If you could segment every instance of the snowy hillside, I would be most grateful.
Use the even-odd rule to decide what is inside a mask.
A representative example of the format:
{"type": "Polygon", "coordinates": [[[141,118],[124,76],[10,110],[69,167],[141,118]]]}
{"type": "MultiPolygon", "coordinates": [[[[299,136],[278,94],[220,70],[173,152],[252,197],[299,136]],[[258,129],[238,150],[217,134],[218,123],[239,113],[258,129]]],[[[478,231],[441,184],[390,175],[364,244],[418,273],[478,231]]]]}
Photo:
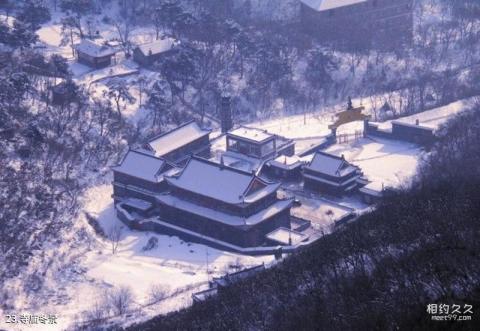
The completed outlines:
{"type": "MultiPolygon", "coordinates": [[[[451,142],[445,136],[455,131],[449,125],[466,126],[461,120],[475,113],[480,96],[480,10],[476,1],[422,0],[403,8],[412,19],[409,33],[380,42],[348,24],[339,24],[344,12],[348,23],[359,13],[373,11],[386,4],[369,0],[349,12],[350,1],[313,13],[312,17],[331,18],[329,33],[346,31],[347,39],[328,40],[307,31],[299,0],[126,1],[122,0],[0,0],[0,316],[0,329],[12,330],[41,329],[50,330],[105,327],[123,327],[192,306],[192,294],[212,287],[210,281],[259,264],[274,271],[303,247],[334,236],[377,208],[358,191],[339,196],[306,188],[303,171],[317,152],[329,153],[341,163],[358,167],[360,184],[377,192],[409,190],[433,167],[440,181],[445,178],[430,160],[444,166],[441,153],[457,155],[446,147],[469,145],[468,139],[451,142]],[[267,232],[274,240],[263,234],[259,255],[244,255],[152,231],[133,230],[120,220],[114,205],[124,198],[113,191],[113,171],[129,150],[136,150],[174,169],[166,175],[179,174],[197,150],[184,147],[210,132],[207,155],[201,157],[219,172],[226,167],[243,174],[240,194],[236,183],[206,175],[208,166],[189,177],[189,182],[203,182],[198,191],[216,199],[190,202],[211,205],[194,208],[247,227],[244,215],[234,215],[249,192],[255,197],[257,187],[275,187],[280,204],[254,213],[256,221],[288,208],[292,219],[303,232],[280,226],[267,232]],[[255,135],[244,134],[244,142],[251,143],[244,153],[229,150],[224,124],[226,112],[231,110],[232,132],[242,124],[254,129],[255,135]],[[335,128],[335,140],[331,126],[347,108],[359,107],[383,136],[366,134],[363,121],[349,121],[335,128]],[[391,135],[393,122],[408,128],[426,128],[435,140],[430,144],[391,135]],[[197,136],[173,135],[154,146],[155,152],[148,151],[148,141],[193,120],[203,133],[197,136]],[[27,325],[26,315],[57,315],[57,324],[27,325]],[[296,146],[289,157],[278,152],[277,146],[260,146],[271,138],[296,146]],[[273,159],[282,170],[298,165],[294,179],[269,171],[273,159]],[[215,202],[228,197],[234,207],[221,209],[215,202]],[[3,319],[3,315],[24,315],[17,324],[3,319]],[[282,241],[287,254],[272,253],[282,241]],[[169,47],[152,47],[150,43],[166,40],[169,47]],[[181,150],[183,159],[173,159],[169,152],[181,150]],[[270,148],[273,156],[254,156],[270,148]]],[[[126,191],[139,179],[151,179],[162,194],[170,194],[172,181],[159,184],[165,175],[154,169],[153,174],[127,178],[126,191]]],[[[151,194],[148,206],[160,203],[156,192],[140,188],[136,193],[143,198],[151,194]]],[[[309,291],[309,273],[298,276],[304,280],[294,291],[309,291]]],[[[389,21],[389,11],[378,10],[372,19],[376,30],[383,14],[389,21]]],[[[370,272],[367,260],[360,254],[352,264],[366,263],[362,272],[370,272]]],[[[184,201],[170,197],[163,199],[176,207],[184,201]]],[[[145,170],[141,163],[129,166],[132,172],[145,170]]],[[[255,323],[244,326],[247,330],[263,328],[255,323]]],[[[338,255],[348,265],[349,255],[338,255]]],[[[141,218],[135,209],[130,215],[141,218]]]]}

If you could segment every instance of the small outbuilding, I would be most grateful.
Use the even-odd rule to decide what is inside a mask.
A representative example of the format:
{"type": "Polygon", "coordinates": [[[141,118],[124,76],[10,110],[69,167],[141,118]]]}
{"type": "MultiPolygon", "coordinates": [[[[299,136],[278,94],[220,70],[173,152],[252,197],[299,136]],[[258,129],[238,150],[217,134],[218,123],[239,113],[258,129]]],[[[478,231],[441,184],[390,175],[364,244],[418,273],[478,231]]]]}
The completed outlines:
{"type": "Polygon", "coordinates": [[[78,62],[85,65],[98,69],[110,66],[112,63],[112,58],[115,54],[116,50],[110,46],[98,44],[91,40],[87,39],[82,39],[82,41],[74,47],[76,52],[78,62]]]}
{"type": "Polygon", "coordinates": [[[280,155],[294,156],[295,150],[295,143],[292,139],[288,139],[268,132],[268,131],[251,127],[241,126],[228,132],[226,136],[227,146],[227,151],[234,152],[264,160],[272,159],[280,155]]]}
{"type": "Polygon", "coordinates": [[[156,41],[140,45],[135,48],[133,53],[133,57],[134,61],[143,66],[150,66],[156,61],[157,61],[167,54],[171,52],[173,48],[175,43],[174,39],[170,38],[163,39],[157,40],[156,41]]]}
{"type": "Polygon", "coordinates": [[[304,163],[298,156],[294,156],[280,155],[275,159],[267,162],[267,171],[270,175],[275,177],[284,179],[291,180],[297,179],[301,177],[301,169],[304,163]]]}
{"type": "Polygon", "coordinates": [[[57,105],[64,105],[75,100],[77,97],[78,90],[78,86],[71,80],[66,80],[56,85],[51,88],[51,100],[52,104],[57,105]]]}

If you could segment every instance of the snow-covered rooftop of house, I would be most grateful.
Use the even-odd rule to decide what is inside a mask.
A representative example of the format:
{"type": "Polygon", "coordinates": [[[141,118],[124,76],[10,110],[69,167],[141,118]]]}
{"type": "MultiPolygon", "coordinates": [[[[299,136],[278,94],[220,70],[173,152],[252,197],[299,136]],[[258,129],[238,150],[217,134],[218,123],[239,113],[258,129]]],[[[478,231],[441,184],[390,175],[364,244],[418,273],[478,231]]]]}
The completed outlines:
{"type": "Polygon", "coordinates": [[[212,130],[206,130],[201,128],[194,120],[185,124],[166,133],[156,137],[149,141],[150,147],[155,151],[155,155],[159,156],[163,156],[210,133],[212,130]]]}
{"type": "Polygon", "coordinates": [[[108,46],[98,44],[88,39],[82,39],[80,43],[74,46],[78,53],[79,52],[84,53],[90,56],[94,57],[98,57],[109,56],[115,54],[116,52],[114,49],[108,46]]]}
{"type": "Polygon", "coordinates": [[[145,56],[159,54],[171,50],[174,45],[175,40],[171,38],[166,38],[143,44],[138,46],[138,48],[145,56]]]}
{"type": "Polygon", "coordinates": [[[308,166],[308,168],[313,170],[333,177],[344,176],[352,172],[357,170],[357,168],[349,164],[341,157],[322,152],[317,152],[314,156],[311,162],[308,166]]]}
{"type": "Polygon", "coordinates": [[[385,187],[384,184],[383,184],[379,182],[369,182],[363,187],[366,189],[378,192],[382,192],[383,191],[385,187]]]}
{"type": "Polygon", "coordinates": [[[196,157],[192,157],[179,175],[174,177],[167,177],[167,181],[173,185],[189,191],[221,201],[233,204],[248,203],[259,199],[277,190],[280,184],[268,182],[250,173],[236,169],[210,161],[196,157]]]}
{"type": "Polygon", "coordinates": [[[157,176],[165,165],[165,160],[156,157],[139,151],[133,150],[129,150],[120,165],[112,168],[115,171],[149,181],[153,182],[157,182],[158,178],[157,176]]]}
{"type": "Polygon", "coordinates": [[[352,5],[366,2],[368,0],[301,0],[304,4],[317,11],[324,11],[333,9],[341,7],[348,6],[352,5]]]}
{"type": "Polygon", "coordinates": [[[228,135],[230,136],[234,136],[250,140],[256,142],[262,142],[266,140],[270,139],[275,136],[274,135],[265,130],[260,129],[251,127],[242,126],[238,128],[229,132],[228,135]]]}
{"type": "Polygon", "coordinates": [[[292,230],[285,228],[277,228],[277,229],[273,231],[266,235],[267,238],[275,241],[285,245],[295,245],[303,241],[308,239],[308,236],[302,233],[292,230]]]}
{"type": "Polygon", "coordinates": [[[303,163],[299,156],[292,156],[281,155],[276,158],[275,160],[269,161],[269,165],[281,168],[290,169],[295,168],[299,166],[303,163]]]}
{"type": "Polygon", "coordinates": [[[378,182],[372,182],[359,189],[359,191],[365,194],[376,197],[382,197],[383,195],[383,190],[380,183],[378,182]]]}
{"type": "Polygon", "coordinates": [[[263,164],[262,160],[257,158],[251,157],[237,152],[229,151],[225,151],[227,152],[222,152],[216,157],[212,159],[218,163],[221,163],[223,159],[224,165],[251,173],[253,171],[257,171],[263,164]]]}

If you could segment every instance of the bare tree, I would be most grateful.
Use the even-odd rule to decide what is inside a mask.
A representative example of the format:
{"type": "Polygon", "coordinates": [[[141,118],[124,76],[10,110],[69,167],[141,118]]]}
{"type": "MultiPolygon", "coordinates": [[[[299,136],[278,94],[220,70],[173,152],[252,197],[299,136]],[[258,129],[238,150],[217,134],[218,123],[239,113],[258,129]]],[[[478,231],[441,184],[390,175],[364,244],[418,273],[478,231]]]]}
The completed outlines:
{"type": "Polygon", "coordinates": [[[169,286],[168,285],[160,284],[155,284],[150,287],[149,292],[150,301],[153,303],[160,301],[166,298],[169,294],[171,290],[169,286]]]}
{"type": "Polygon", "coordinates": [[[162,21],[162,16],[161,9],[159,8],[157,8],[153,10],[151,18],[152,22],[153,25],[155,30],[156,40],[158,40],[160,36],[160,31],[161,31],[163,26],[162,21]]]}
{"type": "Polygon", "coordinates": [[[381,97],[374,93],[369,96],[369,97],[371,104],[371,112],[373,113],[374,117],[374,121],[377,121],[378,119],[378,110],[380,105],[381,107],[381,97]]]}
{"type": "Polygon", "coordinates": [[[104,303],[97,301],[96,301],[92,308],[88,310],[83,313],[85,321],[86,320],[91,325],[99,325],[108,314],[108,307],[109,306],[104,303]]]}
{"type": "Polygon", "coordinates": [[[118,225],[115,225],[111,227],[108,233],[108,238],[109,238],[111,242],[112,254],[116,254],[121,237],[122,232],[122,228],[118,225]]]}
{"type": "Polygon", "coordinates": [[[107,296],[108,303],[117,314],[121,315],[127,312],[127,310],[131,307],[134,300],[134,295],[131,287],[126,286],[121,286],[110,291],[107,296]]]}
{"type": "Polygon", "coordinates": [[[131,19],[126,18],[118,17],[114,19],[113,19],[111,23],[112,23],[117,31],[119,38],[121,44],[127,57],[130,56],[131,46],[130,38],[130,34],[132,30],[132,26],[130,20],[131,19]]]}
{"type": "Polygon", "coordinates": [[[139,92],[139,106],[141,109],[142,105],[142,102],[143,98],[142,98],[148,82],[147,81],[145,77],[146,76],[140,76],[137,81],[139,92]]]}
{"type": "Polygon", "coordinates": [[[75,55],[74,48],[74,37],[78,37],[83,40],[84,36],[84,33],[82,25],[81,17],[77,16],[69,15],[61,20],[62,25],[61,32],[62,36],[61,45],[66,45],[69,43],[72,50],[72,55],[75,55]]]}

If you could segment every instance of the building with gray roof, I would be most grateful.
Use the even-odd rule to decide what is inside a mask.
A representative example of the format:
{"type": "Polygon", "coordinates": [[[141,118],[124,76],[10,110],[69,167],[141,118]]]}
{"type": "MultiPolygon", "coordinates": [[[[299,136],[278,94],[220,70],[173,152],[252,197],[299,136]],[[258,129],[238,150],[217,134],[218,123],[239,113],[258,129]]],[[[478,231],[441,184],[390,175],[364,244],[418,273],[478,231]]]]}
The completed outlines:
{"type": "Polygon", "coordinates": [[[360,168],[347,162],[344,158],[323,152],[316,152],[310,163],[304,167],[303,171],[304,185],[305,188],[326,193],[338,195],[346,194],[352,192],[359,187],[359,181],[363,175],[360,168]]]}

